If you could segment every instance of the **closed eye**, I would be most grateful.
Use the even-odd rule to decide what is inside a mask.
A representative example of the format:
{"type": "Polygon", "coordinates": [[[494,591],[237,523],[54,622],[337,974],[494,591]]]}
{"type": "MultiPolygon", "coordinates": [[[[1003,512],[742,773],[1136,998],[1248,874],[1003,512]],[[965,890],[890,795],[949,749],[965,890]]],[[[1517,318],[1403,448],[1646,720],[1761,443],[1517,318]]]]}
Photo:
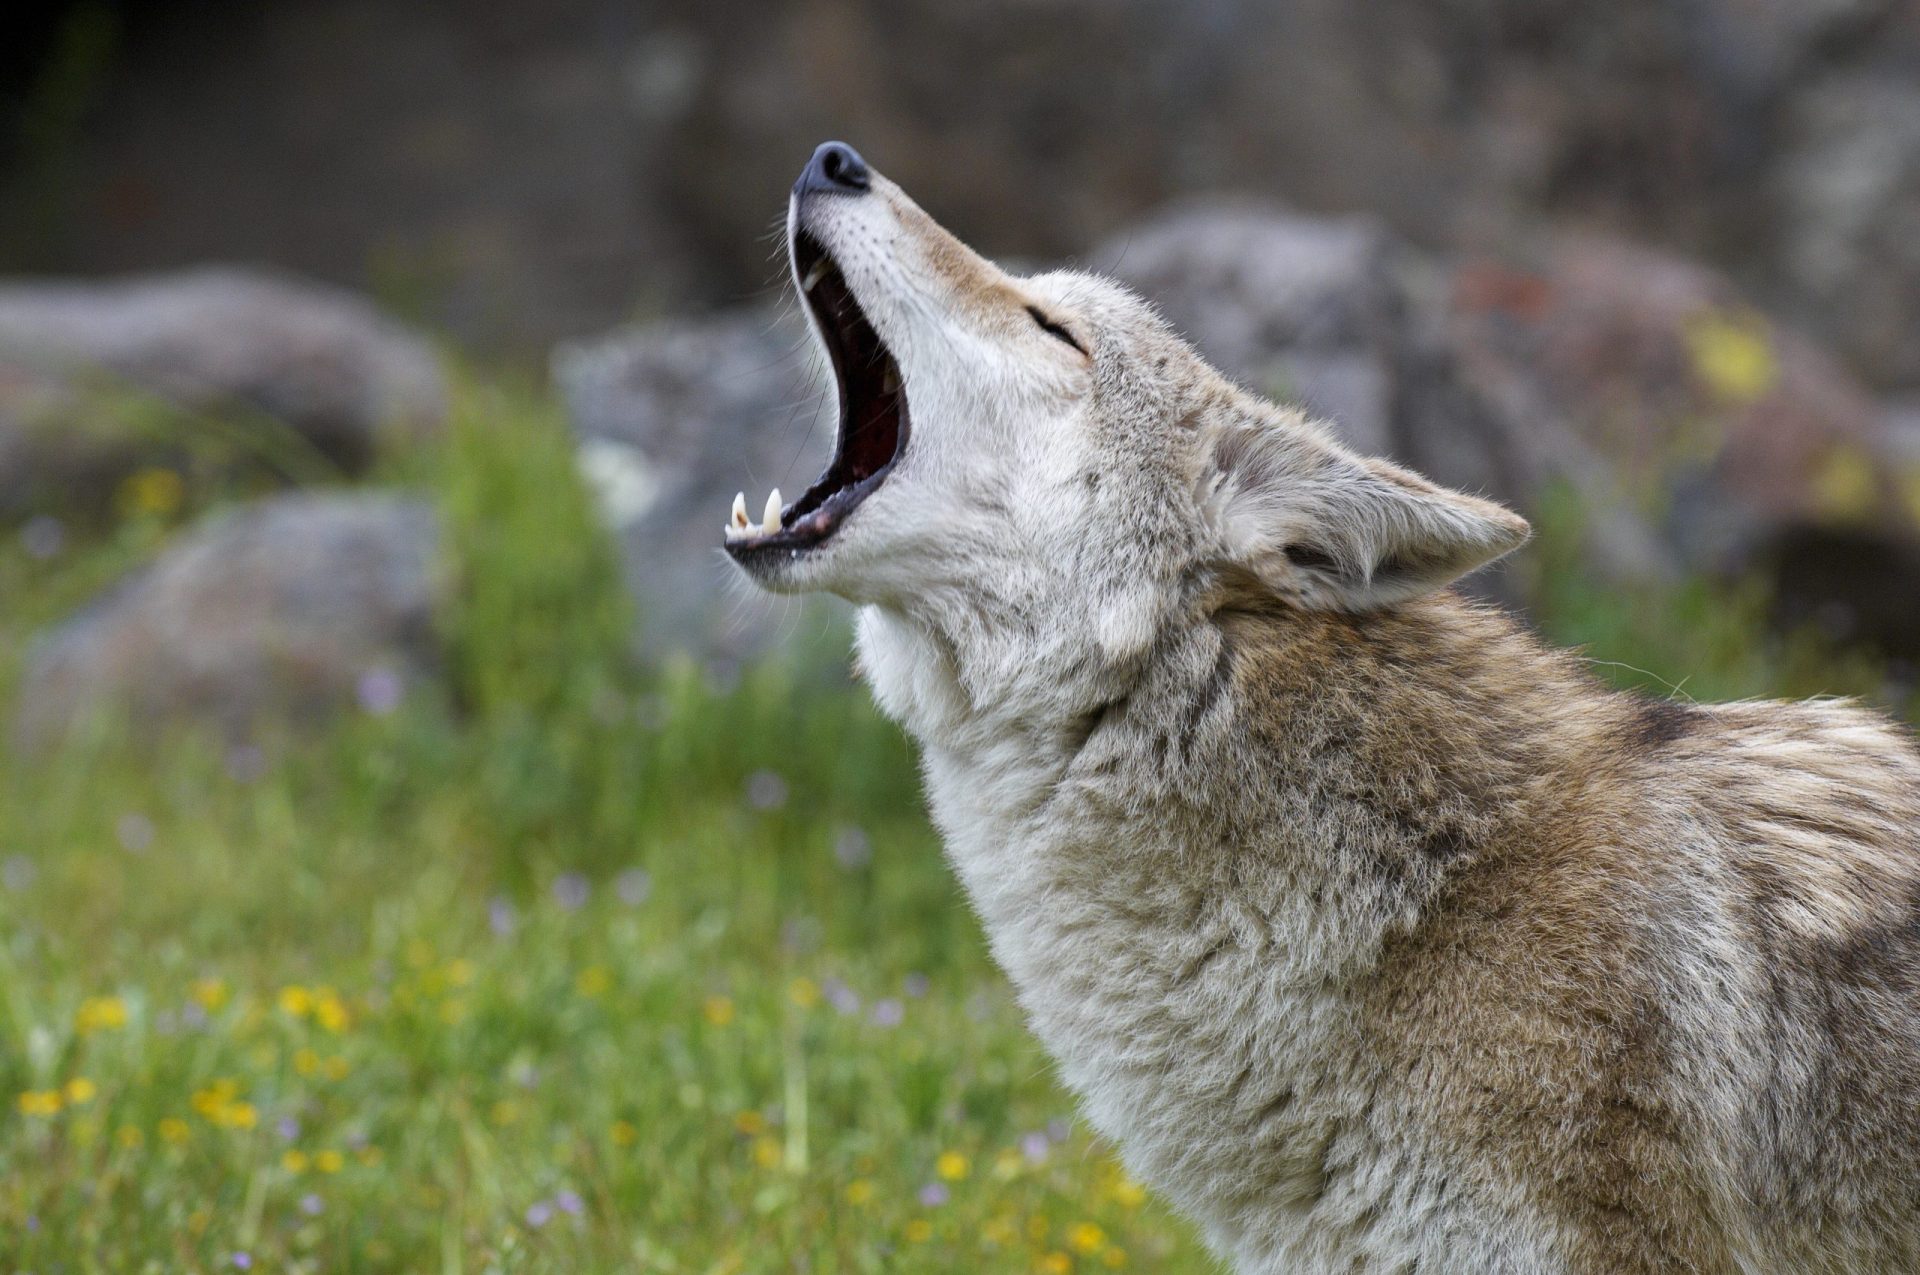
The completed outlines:
{"type": "Polygon", "coordinates": [[[1050,319],[1037,307],[1028,304],[1026,311],[1043,331],[1072,347],[1084,356],[1090,357],[1089,352],[1065,327],[1050,319]]]}

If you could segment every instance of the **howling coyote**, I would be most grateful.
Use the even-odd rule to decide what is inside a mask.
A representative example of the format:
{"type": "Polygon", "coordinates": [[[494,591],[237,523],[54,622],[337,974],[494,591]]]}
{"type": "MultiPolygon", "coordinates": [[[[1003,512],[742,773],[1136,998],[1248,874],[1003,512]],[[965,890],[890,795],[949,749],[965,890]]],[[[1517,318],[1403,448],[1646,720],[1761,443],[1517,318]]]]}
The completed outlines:
{"type": "Polygon", "coordinates": [[[793,189],[788,220],[792,272],[839,386],[839,443],[826,473],[792,505],[773,497],[757,524],[738,500],[725,534],[732,560],[765,589],[831,591],[859,605],[858,652],[880,704],[919,741],[933,816],[1002,966],[1087,1116],[1240,1272],[1888,1273],[1920,1270],[1920,755],[1911,736],[1869,711],[1839,702],[1690,705],[1610,691],[1503,615],[1453,595],[1449,582],[1522,544],[1529,528],[1510,511],[1345,449],[1311,421],[1227,382],[1124,288],[1081,273],[1010,276],[952,237],[844,144],[820,146],[793,189]]]}

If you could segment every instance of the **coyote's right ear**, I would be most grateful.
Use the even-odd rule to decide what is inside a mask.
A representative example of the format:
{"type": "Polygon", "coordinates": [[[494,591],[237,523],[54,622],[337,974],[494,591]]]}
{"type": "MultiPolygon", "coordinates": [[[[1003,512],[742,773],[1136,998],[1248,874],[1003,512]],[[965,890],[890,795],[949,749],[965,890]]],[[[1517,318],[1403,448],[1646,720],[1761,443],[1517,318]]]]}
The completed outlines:
{"type": "Polygon", "coordinates": [[[1205,438],[1201,498],[1228,560],[1292,603],[1317,609],[1364,611],[1426,594],[1518,547],[1530,534],[1526,521],[1498,504],[1443,488],[1391,463],[1352,454],[1306,426],[1243,418],[1214,428],[1205,438]]]}

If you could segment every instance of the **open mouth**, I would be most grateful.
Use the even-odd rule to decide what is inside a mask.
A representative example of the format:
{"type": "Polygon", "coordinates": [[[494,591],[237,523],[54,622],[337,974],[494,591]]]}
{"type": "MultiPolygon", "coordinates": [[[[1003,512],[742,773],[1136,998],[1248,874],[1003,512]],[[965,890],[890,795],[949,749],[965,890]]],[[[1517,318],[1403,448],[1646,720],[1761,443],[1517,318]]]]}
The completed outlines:
{"type": "Polygon", "coordinates": [[[736,559],[778,549],[794,554],[817,547],[831,537],[858,506],[880,486],[905,447],[909,430],[907,401],[898,364],[860,308],[843,275],[823,246],[805,231],[796,231],[793,247],[794,266],[801,293],[827,348],[837,388],[839,419],[835,453],[825,472],[796,502],[782,508],[778,488],[771,493],[759,523],[751,521],[743,493],[736,496],[726,528],[726,548],[736,559]]]}

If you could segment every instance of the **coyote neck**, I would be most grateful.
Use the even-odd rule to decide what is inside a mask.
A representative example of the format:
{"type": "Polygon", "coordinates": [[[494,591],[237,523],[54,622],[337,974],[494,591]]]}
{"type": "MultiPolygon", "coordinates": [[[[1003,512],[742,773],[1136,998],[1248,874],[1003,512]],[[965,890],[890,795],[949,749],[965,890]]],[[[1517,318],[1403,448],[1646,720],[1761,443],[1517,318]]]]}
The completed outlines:
{"type": "Polygon", "coordinates": [[[962,688],[962,653],[903,621],[876,617],[861,623],[861,650],[880,701],[922,744],[931,805],[952,859],[994,936],[1032,926],[1035,897],[1060,898],[1078,882],[1133,882],[1143,889],[1181,894],[1183,916],[1227,906],[1270,918],[1313,940],[1294,948],[1302,976],[1363,959],[1389,931],[1413,925],[1450,875],[1491,854],[1582,787],[1581,768],[1622,714],[1616,703],[1566,656],[1547,650],[1507,618],[1444,596],[1385,615],[1355,617],[1283,611],[1219,611],[1167,638],[1137,676],[1096,696],[1061,694],[1069,709],[1019,718],[978,711],[962,688]]]}

